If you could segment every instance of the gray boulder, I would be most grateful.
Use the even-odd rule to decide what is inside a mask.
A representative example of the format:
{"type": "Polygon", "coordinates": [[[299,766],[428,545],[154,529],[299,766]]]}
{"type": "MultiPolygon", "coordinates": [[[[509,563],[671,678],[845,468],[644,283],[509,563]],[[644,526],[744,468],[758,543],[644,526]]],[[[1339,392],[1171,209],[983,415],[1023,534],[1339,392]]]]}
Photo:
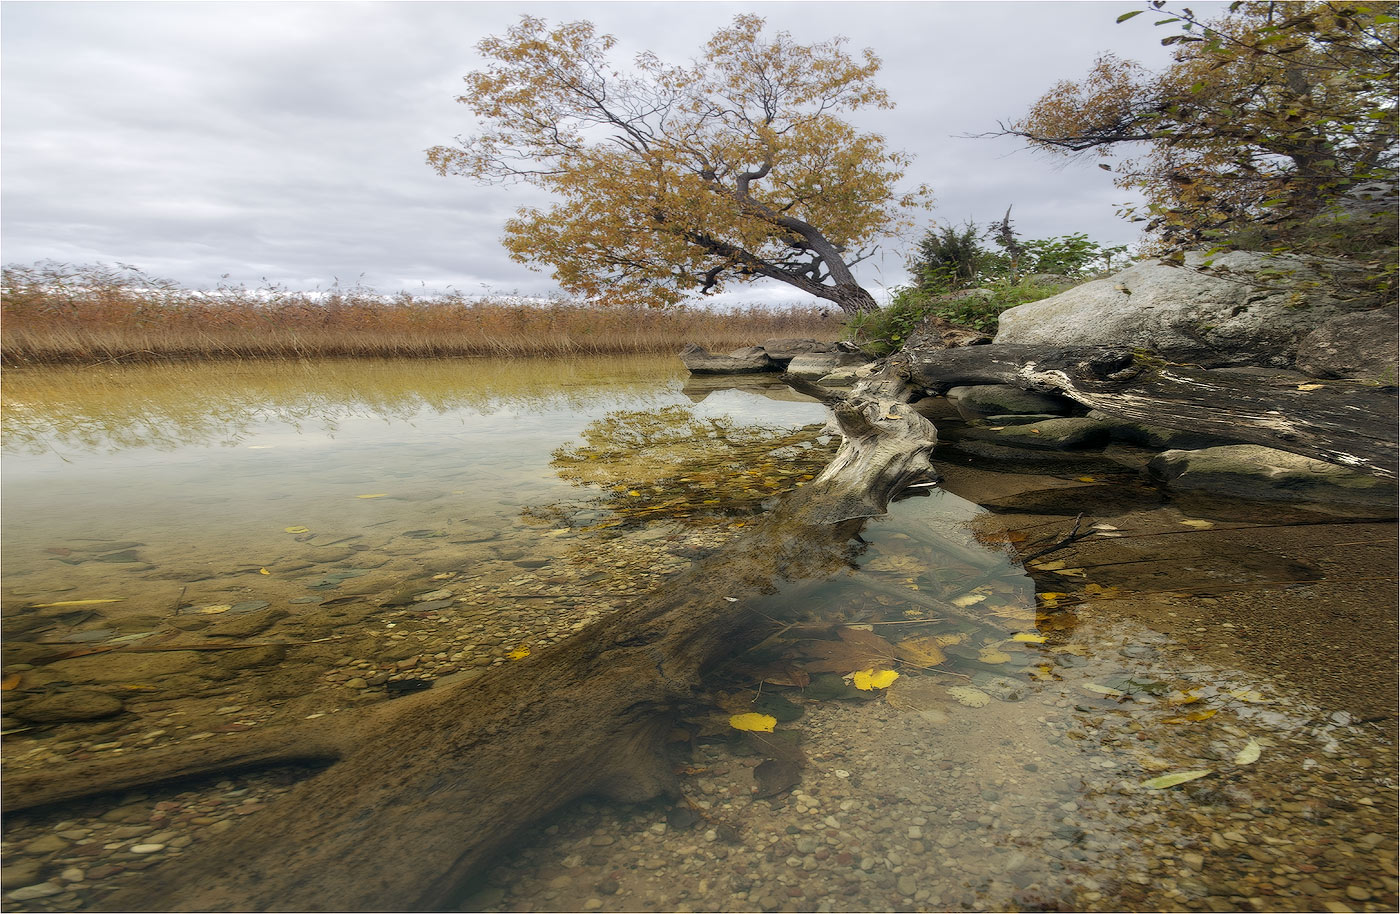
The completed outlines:
{"type": "Polygon", "coordinates": [[[786,363],[800,355],[820,353],[830,353],[838,350],[838,344],[834,342],[826,342],[803,338],[776,338],[763,341],[760,347],[774,362],[786,363]]]}
{"type": "Polygon", "coordinates": [[[788,365],[786,371],[793,376],[811,380],[818,380],[831,374],[839,369],[863,365],[871,361],[868,357],[858,352],[837,351],[828,353],[815,353],[796,356],[788,365]]]}
{"type": "Polygon", "coordinates": [[[1078,406],[1066,398],[1051,394],[1029,391],[1013,385],[975,385],[950,388],[945,395],[965,419],[976,419],[994,415],[1043,414],[1062,416],[1077,410],[1078,406]]]}
{"type": "Polygon", "coordinates": [[[1129,346],[1150,349],[1170,359],[1193,362],[1207,366],[1250,365],[1292,366],[1301,342],[1319,323],[1355,310],[1327,292],[1328,286],[1301,256],[1232,252],[1214,256],[1207,268],[1204,254],[1187,254],[1185,267],[1171,266],[1158,261],[1142,261],[1108,278],[1089,282],[1046,299],[1009,309],[1001,315],[996,343],[1069,346],[1129,346]]]}
{"type": "Polygon", "coordinates": [[[1173,490],[1256,501],[1304,505],[1344,516],[1392,518],[1396,513],[1397,493],[1392,482],[1315,459],[1256,445],[1232,445],[1198,450],[1170,450],[1157,455],[1149,464],[1150,473],[1173,490]]]}
{"type": "Polygon", "coordinates": [[[1321,324],[1301,341],[1297,355],[1297,368],[1313,377],[1358,379],[1396,384],[1400,353],[1397,344],[1397,309],[1391,308],[1362,312],[1336,317],[1321,324]]]}
{"type": "Polygon", "coordinates": [[[738,350],[727,355],[714,355],[696,344],[690,343],[682,351],[679,356],[686,368],[693,374],[738,374],[774,371],[777,367],[762,348],[754,347],[738,350]]]}

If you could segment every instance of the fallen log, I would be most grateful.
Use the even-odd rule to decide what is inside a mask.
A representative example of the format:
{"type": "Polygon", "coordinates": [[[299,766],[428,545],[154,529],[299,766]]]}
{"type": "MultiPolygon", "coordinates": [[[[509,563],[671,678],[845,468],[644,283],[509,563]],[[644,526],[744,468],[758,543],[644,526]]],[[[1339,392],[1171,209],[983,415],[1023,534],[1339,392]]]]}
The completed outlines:
{"type": "MultiPolygon", "coordinates": [[[[572,800],[589,793],[631,802],[679,792],[664,742],[676,709],[693,698],[706,673],[785,611],[780,592],[790,582],[824,578],[850,565],[866,518],[884,513],[890,500],[908,486],[932,475],[929,456],[937,437],[932,425],[903,402],[903,385],[893,381],[868,387],[832,409],[844,442],[826,471],[717,552],[647,598],[588,627],[567,641],[466,683],[399,699],[362,717],[340,714],[316,731],[332,764],[219,837],[143,874],[143,881],[97,902],[105,910],[385,911],[438,910],[451,903],[525,828],[572,800]]],[[[103,766],[86,766],[78,793],[61,786],[73,772],[60,768],[5,779],[5,800],[15,808],[26,806],[26,794],[48,800],[101,790],[103,766]]],[[[237,759],[242,764],[299,757],[296,739],[271,735],[237,759]]],[[[170,775],[211,769],[188,752],[168,758],[170,775]]],[[[112,775],[113,786],[132,786],[130,775],[112,775]]]]}
{"type": "Polygon", "coordinates": [[[895,357],[895,372],[929,393],[941,393],[956,385],[1009,384],[1032,390],[1057,393],[1107,414],[1127,420],[1212,434],[1299,454],[1393,480],[1397,474],[1397,402],[1394,390],[1363,382],[1317,381],[1297,376],[1281,382],[1266,373],[1171,364],[1140,350],[1046,347],[997,344],[957,349],[904,351],[895,357]]]}

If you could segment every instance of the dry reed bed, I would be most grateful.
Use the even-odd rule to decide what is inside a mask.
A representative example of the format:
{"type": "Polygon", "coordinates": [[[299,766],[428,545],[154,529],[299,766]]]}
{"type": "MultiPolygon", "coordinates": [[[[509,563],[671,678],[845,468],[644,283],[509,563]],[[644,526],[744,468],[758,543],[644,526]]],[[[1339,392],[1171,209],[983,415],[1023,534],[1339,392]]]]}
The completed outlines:
{"type": "Polygon", "coordinates": [[[695,308],[660,310],[612,307],[564,301],[518,302],[507,299],[472,300],[460,295],[417,297],[407,294],[390,297],[360,288],[318,294],[237,287],[208,292],[194,292],[129,268],[42,266],[5,268],[0,293],[0,357],[7,366],[89,363],[320,357],[383,357],[543,356],[675,352],[691,341],[715,350],[733,349],[773,337],[839,338],[842,321],[819,308],[745,308],[724,312],[695,308]]]}

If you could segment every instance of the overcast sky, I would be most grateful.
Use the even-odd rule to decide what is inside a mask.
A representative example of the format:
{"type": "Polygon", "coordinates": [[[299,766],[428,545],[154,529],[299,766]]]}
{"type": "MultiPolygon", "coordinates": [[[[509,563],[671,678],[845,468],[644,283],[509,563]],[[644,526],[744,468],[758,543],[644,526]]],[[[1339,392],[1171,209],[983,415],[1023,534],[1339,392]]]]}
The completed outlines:
{"type": "MultiPolygon", "coordinates": [[[[228,3],[10,2],[0,5],[1,224],[4,262],[126,263],[194,287],[212,287],[223,276],[255,286],[264,279],[299,290],[362,280],[375,288],[547,293],[555,289],[549,276],[508,261],[499,243],[504,222],[518,204],[537,201],[528,187],[478,187],[466,178],[440,178],[425,165],[424,149],[474,131],[468,109],[456,102],[464,74],[481,63],[474,45],[529,13],[552,21],[585,18],[618,38],[624,55],[647,49],[678,62],[692,57],[709,34],[739,13],[756,12],[805,42],[846,35],[854,49],[870,47],[885,61],[880,80],[898,107],[861,114],[860,124],[917,156],[908,180],[932,185],[938,204],[925,221],[989,223],[1014,203],[1013,220],[1027,238],[1083,231],[1103,243],[1132,243],[1137,229],[1115,216],[1115,207],[1131,198],[1091,163],[1060,164],[1007,139],[964,139],[1021,114],[1055,81],[1082,76],[1102,50],[1158,66],[1168,59],[1148,16],[1114,25],[1136,2],[1044,2],[518,3],[514,2],[228,3]]],[[[894,247],[860,269],[860,279],[874,289],[904,281],[904,250],[894,247]]],[[[780,286],[732,293],[729,298],[802,302],[802,294],[780,286]]]]}

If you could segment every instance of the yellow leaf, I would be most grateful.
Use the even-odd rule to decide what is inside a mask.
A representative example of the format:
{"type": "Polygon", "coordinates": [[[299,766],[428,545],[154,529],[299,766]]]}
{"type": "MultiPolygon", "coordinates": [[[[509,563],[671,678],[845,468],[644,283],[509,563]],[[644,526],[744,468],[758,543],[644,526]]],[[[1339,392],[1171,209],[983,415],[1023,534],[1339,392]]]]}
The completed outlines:
{"type": "Polygon", "coordinates": [[[1012,640],[1017,642],[1041,644],[1046,643],[1047,637],[1042,635],[1024,632],[1018,632],[1013,635],[1012,640]]]}
{"type": "Polygon", "coordinates": [[[1265,703],[1267,700],[1264,695],[1257,691],[1245,689],[1224,689],[1225,693],[1241,701],[1249,703],[1265,703]]]}
{"type": "Polygon", "coordinates": [[[932,636],[934,641],[940,646],[946,646],[960,644],[964,642],[969,638],[967,632],[958,632],[956,633],[942,634],[932,636]]]}
{"type": "Polygon", "coordinates": [[[195,612],[199,614],[220,614],[228,611],[232,608],[230,604],[217,604],[198,608],[195,612]]]}
{"type": "Polygon", "coordinates": [[[1165,699],[1168,704],[1173,705],[1182,705],[1194,703],[1200,700],[1200,694],[1194,689],[1189,689],[1185,690],[1174,690],[1165,699]]]}
{"type": "Polygon", "coordinates": [[[777,721],[775,717],[754,712],[749,712],[731,716],[729,720],[731,727],[742,731],[763,732],[774,732],[777,721]]]}
{"type": "Polygon", "coordinates": [[[967,607],[983,601],[987,599],[987,595],[979,593],[968,593],[955,598],[951,601],[953,605],[960,607],[967,607]]]}
{"type": "Polygon", "coordinates": [[[1308,383],[1310,384],[1306,384],[1298,385],[1296,389],[1302,391],[1309,391],[1323,388],[1325,385],[1308,383]]]}
{"type": "Polygon", "coordinates": [[[878,670],[873,668],[851,673],[851,682],[857,689],[868,691],[888,688],[894,681],[898,679],[900,674],[893,670],[878,670]]]}
{"type": "Polygon", "coordinates": [[[356,497],[360,499],[371,499],[383,497],[386,497],[388,493],[376,493],[374,494],[367,494],[357,495],[356,497]]]}
{"type": "Polygon", "coordinates": [[[1235,756],[1234,761],[1235,765],[1246,765],[1251,764],[1258,760],[1261,754],[1261,745],[1255,740],[1251,738],[1244,748],[1235,756]]]}
{"type": "Polygon", "coordinates": [[[34,605],[37,608],[80,606],[93,605],[111,603],[124,601],[125,598],[104,598],[102,599],[93,599],[61,601],[34,605]]]}
{"type": "Polygon", "coordinates": [[[1077,477],[1077,481],[1085,482],[1087,483],[1094,482],[1097,480],[1091,476],[1080,476],[1082,477],[1077,477]]]}
{"type": "Polygon", "coordinates": [[[1105,686],[1093,683],[1081,683],[1081,688],[1089,692],[1111,697],[1122,697],[1125,693],[1120,690],[1105,686]]]}
{"type": "Polygon", "coordinates": [[[918,665],[930,667],[944,663],[947,658],[945,653],[941,650],[942,644],[939,636],[913,637],[897,643],[895,647],[897,656],[901,659],[918,665]]]}
{"type": "Polygon", "coordinates": [[[1039,570],[1044,570],[1051,571],[1061,569],[1065,567],[1064,561],[1052,561],[1050,562],[1031,562],[1031,566],[1039,570]]]}
{"type": "Polygon", "coordinates": [[[265,575],[269,575],[272,573],[264,567],[260,567],[259,574],[265,575]]]}
{"type": "Polygon", "coordinates": [[[0,684],[0,690],[8,691],[14,689],[20,684],[22,677],[20,673],[13,673],[6,676],[0,684]]]}
{"type": "Polygon", "coordinates": [[[530,648],[523,644],[511,651],[506,655],[509,660],[517,660],[522,659],[530,655],[530,648]]]}
{"type": "Polygon", "coordinates": [[[1191,770],[1165,775],[1142,782],[1141,787],[1149,789],[1165,789],[1204,777],[1212,773],[1210,770],[1191,770]]]}
{"type": "Polygon", "coordinates": [[[291,534],[302,534],[310,532],[308,528],[304,526],[297,525],[295,526],[291,526],[284,528],[284,532],[291,534]]]}
{"type": "Polygon", "coordinates": [[[1188,519],[1180,522],[1183,525],[1203,529],[1213,527],[1214,523],[1209,521],[1198,519],[1188,519]]]}
{"type": "Polygon", "coordinates": [[[1169,718],[1164,722],[1177,724],[1191,722],[1198,722],[1210,719],[1218,713],[1218,709],[1208,709],[1183,715],[1178,717],[1169,718]]]}
{"type": "Polygon", "coordinates": [[[978,708],[985,706],[991,701],[991,697],[986,693],[978,689],[968,686],[950,686],[945,690],[959,703],[969,707],[978,708]]]}
{"type": "Polygon", "coordinates": [[[628,496],[633,497],[640,497],[641,495],[640,491],[634,490],[629,490],[627,493],[628,496]]]}

